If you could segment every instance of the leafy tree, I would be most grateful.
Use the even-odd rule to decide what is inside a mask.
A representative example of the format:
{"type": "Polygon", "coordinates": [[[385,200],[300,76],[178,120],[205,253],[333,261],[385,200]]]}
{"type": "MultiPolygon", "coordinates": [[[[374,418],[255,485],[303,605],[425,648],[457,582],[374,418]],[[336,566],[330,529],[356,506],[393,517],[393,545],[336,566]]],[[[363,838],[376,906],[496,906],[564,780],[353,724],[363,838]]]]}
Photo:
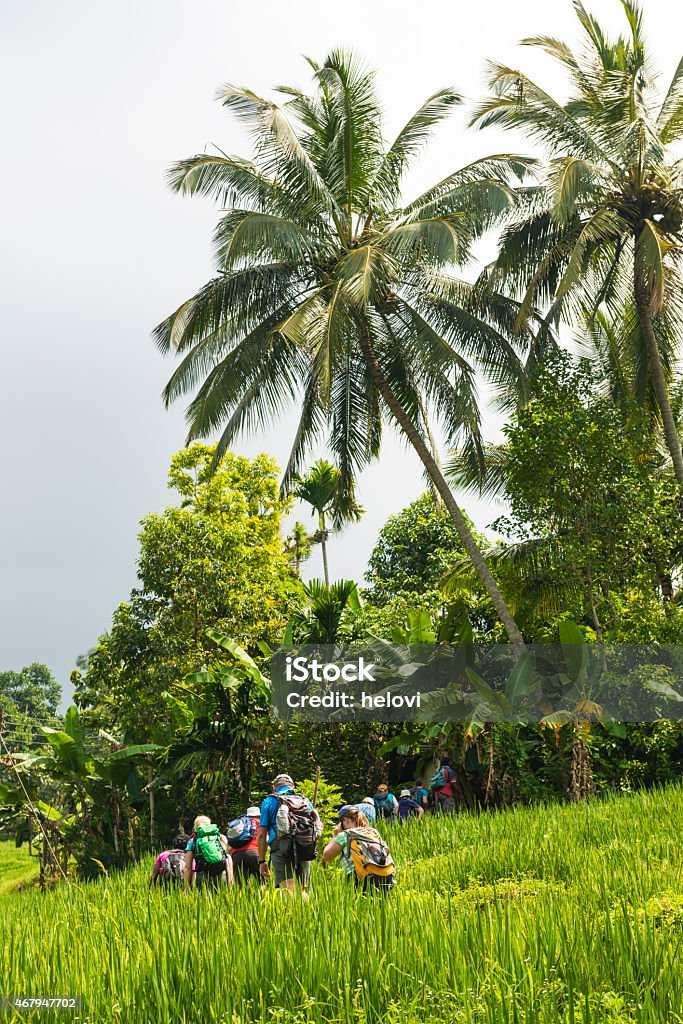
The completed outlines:
{"type": "Polygon", "coordinates": [[[19,712],[31,718],[43,719],[56,714],[61,695],[61,689],[49,667],[39,663],[33,663],[17,672],[9,670],[0,673],[0,695],[10,700],[19,712]]]}
{"type": "Polygon", "coordinates": [[[576,55],[565,42],[544,36],[527,39],[524,43],[546,51],[568,76],[571,93],[565,103],[556,100],[521,71],[494,64],[490,83],[494,93],[479,106],[474,120],[482,126],[500,125],[522,131],[545,148],[550,160],[542,182],[528,190],[528,214],[504,232],[496,269],[522,296],[519,326],[539,302],[550,302],[547,322],[574,317],[578,306],[594,317],[603,306],[614,324],[619,323],[617,348],[631,357],[631,388],[641,403],[656,404],[677,481],[683,488],[683,454],[668,391],[682,338],[683,306],[681,299],[680,256],[683,239],[683,166],[676,151],[683,137],[683,60],[678,66],[667,92],[659,95],[643,34],[642,11],[633,0],[622,0],[629,33],[612,41],[579,0],[573,3],[583,32],[584,51],[576,55]]]}
{"type": "Polygon", "coordinates": [[[314,539],[321,544],[325,584],[330,585],[327,555],[327,542],[330,535],[326,516],[331,515],[335,526],[340,527],[346,522],[358,521],[364,510],[353,500],[345,499],[340,487],[341,473],[327,460],[319,459],[305,476],[296,478],[292,494],[312,507],[314,513],[318,514],[318,529],[314,539]]]}
{"type": "Polygon", "coordinates": [[[424,596],[425,592],[436,591],[441,577],[463,551],[457,531],[447,510],[430,492],[426,492],[400,512],[390,517],[381,529],[368,562],[368,569],[365,577],[370,586],[369,596],[372,601],[381,605],[401,595],[424,596]]]}
{"type": "Polygon", "coordinates": [[[319,813],[323,827],[321,842],[326,843],[332,836],[332,832],[338,821],[337,811],[344,803],[344,792],[338,785],[327,782],[322,774],[318,780],[308,779],[297,781],[295,785],[296,791],[313,801],[315,797],[315,805],[319,813]]]}
{"type": "MultiPolygon", "coordinates": [[[[514,544],[500,544],[488,553],[492,563],[497,564],[510,602],[526,620],[551,620],[574,609],[591,623],[599,639],[617,624],[619,601],[614,596],[635,590],[652,591],[663,569],[671,570],[672,542],[678,524],[677,501],[666,478],[659,479],[647,470],[651,447],[647,426],[634,408],[627,430],[611,401],[597,393],[597,380],[585,363],[572,367],[568,360],[560,360],[539,376],[533,400],[518,413],[506,430],[508,440],[505,450],[505,491],[512,515],[498,521],[498,527],[518,538],[514,544]]],[[[470,570],[462,560],[449,579],[459,582],[470,570]]]]}
{"type": "Polygon", "coordinates": [[[113,724],[130,729],[135,738],[152,736],[169,725],[168,713],[160,694],[190,673],[205,669],[217,656],[217,646],[207,638],[207,628],[227,632],[246,647],[280,635],[292,608],[302,598],[301,585],[290,573],[279,528],[288,503],[278,496],[276,466],[266,455],[250,460],[227,452],[212,473],[214,448],[196,444],[172,457],[169,485],[180,495],[181,504],[147,516],[142,522],[138,567],[139,587],[131,593],[131,599],[116,610],[111,631],[103,636],[88,657],[87,670],[74,676],[78,699],[82,707],[96,708],[95,718],[108,728],[113,724]]]}
{"type": "Polygon", "coordinates": [[[511,342],[518,304],[451,275],[451,267],[467,263],[473,242],[515,201],[508,179],[524,176],[530,161],[504,155],[478,161],[453,173],[401,209],[399,193],[403,176],[430,134],[460,100],[452,89],[443,89],[426,100],[386,149],[372,76],[352,54],[335,49],[320,66],[312,62],[316,90],[312,96],[287,87],[282,107],[245,89],[225,85],[219,96],[254,134],[254,161],[205,153],[177,163],[170,171],[171,186],[179,192],[212,196],[225,211],[215,233],[218,274],[155,329],[159,349],[183,357],[164,390],[167,404],[200,385],[188,409],[190,440],[223,431],[215,453],[218,459],[238,434],[278,418],[287,405],[295,405],[301,414],[283,484],[287,491],[312,445],[326,440],[340,471],[340,494],[352,499],[355,476],[380,450],[384,418],[395,420],[420,458],[513,643],[523,640],[433,453],[427,413],[435,415],[449,443],[460,437],[476,458],[482,444],[474,375],[479,371],[495,383],[517,383],[522,375],[521,351],[529,342],[524,330],[511,342]]]}
{"type": "Polygon", "coordinates": [[[310,557],[312,546],[314,542],[314,537],[308,533],[303,523],[296,521],[290,534],[285,538],[284,549],[290,565],[299,576],[300,572],[301,563],[310,557]]]}

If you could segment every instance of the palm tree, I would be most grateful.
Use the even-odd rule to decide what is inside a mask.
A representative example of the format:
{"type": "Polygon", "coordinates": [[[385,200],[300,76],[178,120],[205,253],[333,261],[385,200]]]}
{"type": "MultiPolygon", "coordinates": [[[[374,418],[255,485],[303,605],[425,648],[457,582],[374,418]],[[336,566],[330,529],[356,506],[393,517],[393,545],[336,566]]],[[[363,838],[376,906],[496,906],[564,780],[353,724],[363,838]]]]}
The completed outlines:
{"type": "Polygon", "coordinates": [[[306,645],[319,644],[331,645],[339,643],[341,631],[346,627],[346,632],[352,631],[353,619],[361,610],[362,606],[356,583],[350,580],[342,579],[330,585],[314,578],[303,586],[309,603],[306,608],[295,613],[287,627],[295,631],[298,642],[306,645]]]}
{"type": "Polygon", "coordinates": [[[618,347],[632,357],[637,368],[635,387],[638,400],[657,409],[677,480],[683,489],[683,456],[668,391],[683,334],[683,304],[679,269],[683,229],[683,162],[673,152],[683,138],[683,59],[664,97],[657,93],[642,30],[642,12],[633,0],[621,0],[628,25],[628,34],[612,42],[579,0],[574,3],[586,46],[577,56],[565,42],[544,36],[524,40],[524,44],[544,50],[567,72],[572,93],[565,103],[556,100],[522,72],[494,63],[490,83],[493,94],[478,107],[473,120],[482,127],[493,124],[518,129],[543,146],[550,160],[542,183],[528,190],[526,215],[505,230],[492,279],[503,276],[522,297],[519,327],[537,303],[549,303],[546,323],[607,309],[611,322],[622,320],[618,347]]]}
{"type": "Polygon", "coordinates": [[[326,440],[340,473],[340,498],[352,500],[355,476],[380,450],[383,421],[389,415],[414,448],[455,523],[459,535],[513,643],[523,645],[521,634],[444,478],[430,443],[427,409],[435,415],[448,442],[457,437],[475,452],[482,446],[474,372],[480,371],[497,385],[521,379],[520,339],[510,340],[519,304],[454,277],[449,270],[468,261],[472,242],[515,201],[509,179],[526,175],[530,161],[504,154],[478,161],[455,172],[400,209],[401,178],[433,129],[461,100],[451,88],[438,91],[421,106],[387,149],[371,74],[350,53],[334,50],[320,66],[310,61],[316,86],[313,96],[285,87],[282,107],[243,88],[224,86],[218,96],[250,128],[254,142],[254,160],[210,154],[194,156],[171,167],[170,184],[177,192],[212,196],[224,210],[215,232],[217,275],[155,329],[159,349],[183,357],[163,392],[166,404],[199,386],[188,408],[189,439],[204,437],[221,428],[217,460],[242,430],[254,430],[279,417],[288,405],[298,408],[299,421],[282,486],[287,492],[312,445],[326,440]]]}
{"type": "Polygon", "coordinates": [[[353,500],[340,504],[339,500],[341,473],[327,460],[319,458],[305,477],[298,477],[292,490],[293,495],[311,506],[313,510],[318,516],[318,528],[313,541],[321,543],[325,584],[329,587],[329,575],[327,553],[327,543],[330,532],[326,516],[331,514],[337,528],[348,522],[360,520],[364,510],[353,500]]]}

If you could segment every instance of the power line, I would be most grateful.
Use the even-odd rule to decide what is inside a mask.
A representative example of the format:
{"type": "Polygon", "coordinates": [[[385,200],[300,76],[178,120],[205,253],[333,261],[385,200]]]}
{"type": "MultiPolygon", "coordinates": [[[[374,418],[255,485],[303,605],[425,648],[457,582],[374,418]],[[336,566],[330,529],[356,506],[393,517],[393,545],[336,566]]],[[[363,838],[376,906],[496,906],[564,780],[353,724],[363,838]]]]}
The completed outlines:
{"type": "MultiPolygon", "coordinates": [[[[63,720],[61,720],[57,717],[45,716],[35,716],[27,713],[26,716],[26,720],[33,724],[40,723],[49,724],[53,726],[63,724],[63,720]]],[[[22,722],[25,720],[21,718],[21,712],[10,715],[6,712],[5,713],[6,719],[11,722],[22,722]]]]}
{"type": "Polygon", "coordinates": [[[5,743],[4,734],[4,714],[0,708],[0,742],[5,751],[5,755],[10,759],[11,765],[16,775],[28,806],[35,819],[42,834],[46,845],[57,867],[67,884],[71,885],[63,868],[55,854],[43,823],[36,810],[25,786],[23,780],[5,743]]]}

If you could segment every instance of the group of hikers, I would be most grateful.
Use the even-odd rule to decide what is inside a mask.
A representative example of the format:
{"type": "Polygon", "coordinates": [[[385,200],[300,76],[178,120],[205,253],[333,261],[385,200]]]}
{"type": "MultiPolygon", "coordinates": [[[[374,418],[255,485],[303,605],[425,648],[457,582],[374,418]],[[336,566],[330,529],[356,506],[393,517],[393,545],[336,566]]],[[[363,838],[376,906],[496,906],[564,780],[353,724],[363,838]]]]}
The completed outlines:
{"type": "MultiPolygon", "coordinates": [[[[317,855],[317,845],[323,830],[319,813],[309,799],[296,791],[292,777],[282,772],[272,782],[272,793],[265,798],[260,807],[250,805],[244,814],[231,821],[224,835],[206,814],[195,818],[191,835],[179,834],[174,841],[173,848],[162,852],[155,861],[149,885],[183,884],[185,888],[209,889],[254,879],[258,884],[272,878],[276,887],[294,892],[297,884],[306,893],[309,883],[311,864],[317,855]]],[[[359,803],[342,805],[331,839],[322,851],[323,866],[339,860],[346,874],[363,890],[389,891],[395,883],[395,867],[389,847],[377,829],[378,822],[421,820],[425,812],[451,813],[455,810],[454,772],[444,761],[430,780],[431,797],[420,778],[412,788],[403,788],[397,798],[384,783],[378,787],[374,796],[365,798],[359,803]]]]}

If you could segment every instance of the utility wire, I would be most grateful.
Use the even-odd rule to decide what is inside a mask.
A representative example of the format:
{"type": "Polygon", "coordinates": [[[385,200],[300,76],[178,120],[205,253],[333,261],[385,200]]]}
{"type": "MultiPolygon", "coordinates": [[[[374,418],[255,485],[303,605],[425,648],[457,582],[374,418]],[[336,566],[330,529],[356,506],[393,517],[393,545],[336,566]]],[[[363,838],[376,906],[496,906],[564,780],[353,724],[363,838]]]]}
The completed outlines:
{"type": "Polygon", "coordinates": [[[5,755],[9,758],[20,785],[23,792],[28,806],[36,821],[55,864],[68,886],[71,885],[67,877],[61,864],[55,854],[49,839],[48,834],[41,819],[36,810],[25,786],[21,774],[18,770],[10,752],[6,745],[4,737],[4,717],[0,709],[0,742],[5,751],[5,755]]]}

